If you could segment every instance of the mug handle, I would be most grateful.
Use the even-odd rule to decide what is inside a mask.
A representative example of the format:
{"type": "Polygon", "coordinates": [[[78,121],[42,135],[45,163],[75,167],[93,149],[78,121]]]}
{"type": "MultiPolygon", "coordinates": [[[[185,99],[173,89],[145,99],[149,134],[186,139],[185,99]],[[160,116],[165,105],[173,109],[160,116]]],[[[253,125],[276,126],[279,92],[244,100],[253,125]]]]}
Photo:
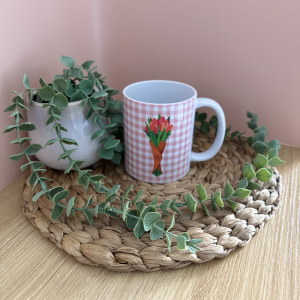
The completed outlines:
{"type": "Polygon", "coordinates": [[[213,109],[216,113],[218,121],[218,128],[216,137],[214,142],[211,147],[211,148],[204,152],[200,153],[191,152],[190,159],[190,161],[205,161],[210,159],[215,156],[221,147],[223,143],[225,135],[226,127],[225,116],[223,111],[220,105],[215,101],[211,99],[205,98],[197,98],[195,101],[195,110],[198,108],[205,107],[209,107],[213,109]]]}

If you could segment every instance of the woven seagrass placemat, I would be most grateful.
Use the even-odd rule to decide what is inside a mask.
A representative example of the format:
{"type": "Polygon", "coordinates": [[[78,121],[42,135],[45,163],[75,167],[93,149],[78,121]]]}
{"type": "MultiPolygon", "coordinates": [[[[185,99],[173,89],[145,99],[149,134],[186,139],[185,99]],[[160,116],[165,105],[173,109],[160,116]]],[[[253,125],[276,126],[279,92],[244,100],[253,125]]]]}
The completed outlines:
{"type": "MultiPolygon", "coordinates": [[[[138,270],[146,272],[164,269],[176,269],[184,267],[192,263],[203,263],[216,258],[224,258],[232,251],[249,243],[253,237],[272,216],[279,204],[279,198],[281,186],[281,177],[276,168],[273,168],[274,174],[271,181],[263,184],[262,190],[253,190],[247,199],[237,199],[238,205],[235,213],[227,204],[221,210],[215,211],[208,205],[211,216],[206,216],[199,205],[195,213],[181,207],[182,215],[177,215],[175,226],[170,231],[176,234],[188,232],[191,238],[204,240],[200,245],[201,250],[193,254],[187,251],[178,251],[174,240],[170,253],[167,249],[166,238],[154,241],[150,240],[149,233],[144,234],[139,240],[135,237],[132,231],[127,229],[121,218],[111,218],[106,215],[100,215],[92,221],[94,226],[90,226],[82,212],[76,210],[76,217],[71,216],[67,218],[65,211],[57,221],[51,219],[50,215],[54,205],[52,201],[46,199],[44,194],[36,203],[31,200],[34,194],[40,191],[38,186],[33,192],[29,184],[29,175],[24,188],[22,203],[24,214],[41,232],[46,237],[81,263],[108,268],[115,271],[126,272],[138,270]]],[[[151,184],[134,179],[125,171],[123,162],[119,167],[103,160],[93,167],[93,174],[103,174],[107,177],[102,181],[107,188],[117,184],[121,185],[120,191],[121,195],[132,183],[134,187],[129,194],[129,198],[134,198],[138,191],[144,190],[143,200],[149,204],[158,193],[158,204],[167,199],[173,199],[179,195],[179,200],[183,201],[183,194],[189,192],[198,200],[196,186],[201,182],[206,189],[208,195],[225,186],[226,180],[235,188],[241,177],[241,170],[244,163],[253,161],[256,154],[253,149],[244,143],[227,139],[216,156],[208,161],[191,163],[190,171],[185,177],[175,182],[164,184],[151,184]]],[[[75,171],[66,175],[62,172],[49,169],[43,176],[54,180],[49,184],[51,188],[59,185],[70,191],[68,199],[76,195],[77,201],[74,207],[83,207],[91,194],[94,201],[91,208],[105,201],[105,194],[97,194],[90,185],[86,193],[84,186],[78,186],[78,175],[75,171]]],[[[209,149],[214,139],[213,133],[206,135],[195,131],[193,145],[193,151],[202,152],[209,149]]],[[[162,220],[169,226],[172,214],[168,216],[163,215],[162,220]]],[[[121,202],[116,199],[113,205],[120,209],[121,202]]]]}

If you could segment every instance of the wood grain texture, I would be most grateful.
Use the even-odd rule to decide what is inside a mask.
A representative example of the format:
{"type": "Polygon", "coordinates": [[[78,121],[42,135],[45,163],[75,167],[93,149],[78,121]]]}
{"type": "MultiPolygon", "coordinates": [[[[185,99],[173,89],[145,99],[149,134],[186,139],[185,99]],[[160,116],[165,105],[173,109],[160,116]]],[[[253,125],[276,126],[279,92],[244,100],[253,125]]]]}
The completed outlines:
{"type": "Polygon", "coordinates": [[[21,213],[20,199],[25,178],[24,176],[0,193],[1,212],[0,221],[0,299],[157,299],[296,299],[300,299],[300,289],[299,285],[300,275],[299,249],[300,227],[300,189],[299,185],[300,173],[300,149],[287,146],[283,146],[279,156],[287,162],[278,168],[283,178],[283,186],[281,199],[281,204],[274,217],[247,246],[234,251],[226,259],[217,259],[201,265],[191,265],[180,270],[160,271],[152,273],[118,273],[103,269],[80,264],[63,251],[59,249],[49,240],[44,238],[40,233],[21,213]]]}

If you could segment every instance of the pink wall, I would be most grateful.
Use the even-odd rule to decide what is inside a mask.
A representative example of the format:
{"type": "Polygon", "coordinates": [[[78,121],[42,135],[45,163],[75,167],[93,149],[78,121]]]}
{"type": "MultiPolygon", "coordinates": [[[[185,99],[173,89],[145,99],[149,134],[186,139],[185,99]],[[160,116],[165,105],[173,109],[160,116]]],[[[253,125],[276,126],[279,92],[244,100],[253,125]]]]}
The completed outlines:
{"type": "MultiPolygon", "coordinates": [[[[37,86],[40,75],[49,81],[62,67],[59,61],[60,54],[71,55],[81,62],[87,59],[96,60],[102,73],[108,75],[108,85],[120,90],[132,82],[150,79],[165,79],[181,81],[193,85],[198,91],[199,96],[212,98],[218,101],[224,109],[228,124],[234,124],[234,128],[246,131],[246,109],[259,113],[260,124],[265,124],[269,130],[269,138],[278,138],[281,142],[300,147],[299,127],[300,95],[300,0],[275,1],[271,0],[230,0],[222,1],[200,0],[153,0],[149,1],[131,0],[98,0],[82,1],[78,0],[50,1],[26,0],[0,1],[0,94],[1,98],[0,107],[2,111],[9,104],[12,97],[10,90],[23,91],[22,78],[24,73],[29,75],[32,85],[37,86]]],[[[21,175],[19,168],[22,163],[9,161],[6,157],[19,152],[18,146],[9,145],[9,141],[15,137],[15,132],[3,135],[0,139],[1,155],[0,190],[21,175]]],[[[0,126],[3,130],[11,121],[8,114],[1,114],[0,126]]]]}
{"type": "Polygon", "coordinates": [[[147,1],[131,0],[123,1],[111,0],[103,2],[101,20],[106,26],[102,34],[105,44],[103,66],[110,85],[120,89],[133,82],[151,79],[165,79],[185,82],[195,87],[198,91],[199,97],[208,97],[220,102],[225,112],[228,125],[234,124],[234,128],[242,131],[247,130],[245,113],[248,110],[258,113],[260,125],[266,125],[269,130],[268,139],[278,138],[280,142],[300,147],[300,114],[300,1],[296,0],[277,1],[271,0],[246,0],[242,1],[232,0],[221,1],[201,0],[155,0],[147,1]]]}
{"type": "MultiPolygon", "coordinates": [[[[63,0],[42,1],[36,0],[11,0],[7,1],[0,1],[0,98],[0,108],[1,114],[0,123],[1,132],[8,125],[14,122],[9,113],[1,113],[10,103],[14,95],[9,91],[14,90],[20,92],[24,90],[22,83],[24,72],[30,77],[31,86],[39,87],[38,79],[42,77],[47,81],[51,81],[55,74],[61,73],[63,67],[59,59],[62,54],[73,56],[80,63],[86,60],[94,60],[99,62],[99,55],[100,49],[96,47],[96,43],[99,39],[98,13],[99,9],[97,1],[63,0]]],[[[14,162],[7,159],[9,155],[20,153],[19,145],[9,145],[10,141],[17,137],[14,131],[0,136],[0,147],[1,151],[0,162],[1,169],[0,176],[0,191],[22,174],[20,167],[25,161],[14,162]]]]}

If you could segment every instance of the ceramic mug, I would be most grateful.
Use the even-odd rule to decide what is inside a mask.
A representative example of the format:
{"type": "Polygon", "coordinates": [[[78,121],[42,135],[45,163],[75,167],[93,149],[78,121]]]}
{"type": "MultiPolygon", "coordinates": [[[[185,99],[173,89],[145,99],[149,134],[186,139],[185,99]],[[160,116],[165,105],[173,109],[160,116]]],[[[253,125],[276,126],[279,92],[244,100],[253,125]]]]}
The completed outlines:
{"type": "Polygon", "coordinates": [[[178,180],[183,177],[188,173],[191,161],[204,161],[214,157],[221,147],[223,142],[226,128],[224,112],[221,107],[216,101],[206,98],[197,98],[197,91],[192,87],[186,84],[178,82],[161,80],[139,82],[129,85],[123,91],[124,109],[125,167],[128,173],[135,178],[146,182],[155,183],[166,183],[178,180]],[[218,129],[216,138],[211,148],[202,153],[191,152],[193,135],[195,114],[195,110],[201,107],[209,107],[215,110],[218,120],[218,129]]]}

